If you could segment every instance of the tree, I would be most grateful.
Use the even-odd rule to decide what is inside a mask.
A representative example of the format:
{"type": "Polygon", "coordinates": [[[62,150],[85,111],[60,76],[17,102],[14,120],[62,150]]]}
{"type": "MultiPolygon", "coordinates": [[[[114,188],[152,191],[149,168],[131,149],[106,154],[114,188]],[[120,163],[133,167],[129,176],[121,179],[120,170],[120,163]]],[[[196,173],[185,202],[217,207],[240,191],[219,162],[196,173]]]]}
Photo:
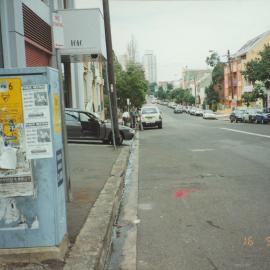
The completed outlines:
{"type": "Polygon", "coordinates": [[[245,68],[245,70],[241,73],[243,74],[245,79],[253,85],[253,97],[257,99],[261,97],[265,105],[266,105],[267,99],[267,97],[265,93],[265,89],[270,89],[270,45],[266,45],[263,51],[259,52],[259,57],[246,63],[245,68]]]}
{"type": "Polygon", "coordinates": [[[148,83],[145,79],[144,72],[143,68],[137,64],[131,64],[128,66],[126,71],[123,70],[120,64],[116,63],[115,66],[116,81],[116,85],[118,100],[118,106],[124,110],[127,106],[127,100],[129,97],[131,105],[138,108],[142,106],[145,101],[145,97],[148,87],[148,83]]]}
{"type": "Polygon", "coordinates": [[[248,81],[254,85],[257,81],[263,83],[266,88],[269,89],[270,87],[270,45],[266,45],[268,46],[265,46],[263,51],[259,52],[259,57],[246,63],[245,68],[245,69],[242,73],[247,81],[248,81]]]}
{"type": "Polygon", "coordinates": [[[264,103],[266,102],[267,98],[267,96],[265,92],[265,88],[260,84],[256,83],[258,84],[255,84],[252,92],[245,92],[242,96],[243,101],[249,106],[251,102],[255,102],[256,101],[260,98],[262,99],[264,103]]]}
{"type": "Polygon", "coordinates": [[[217,104],[219,101],[219,97],[218,93],[214,90],[214,85],[212,82],[209,87],[206,87],[205,91],[206,95],[206,99],[205,102],[211,109],[215,111],[217,108],[217,104]]]}
{"type": "Polygon", "coordinates": [[[149,89],[151,94],[154,94],[156,90],[157,84],[156,82],[153,82],[149,84],[149,89]]]}
{"type": "Polygon", "coordinates": [[[157,97],[161,100],[165,100],[166,98],[166,93],[162,86],[159,86],[157,94],[157,97]]]}
{"type": "Polygon", "coordinates": [[[220,59],[219,55],[215,52],[214,52],[210,55],[211,56],[206,58],[206,62],[209,66],[213,67],[212,74],[212,82],[209,87],[205,88],[206,98],[204,102],[204,105],[209,105],[211,109],[216,110],[217,108],[217,104],[220,100],[220,97],[218,91],[223,89],[224,77],[224,66],[225,64],[220,61],[220,59]]]}
{"type": "Polygon", "coordinates": [[[218,52],[212,52],[211,55],[206,58],[206,61],[207,65],[212,66],[210,67],[215,67],[219,62],[220,64],[220,58],[218,54],[216,53],[218,52]]]}

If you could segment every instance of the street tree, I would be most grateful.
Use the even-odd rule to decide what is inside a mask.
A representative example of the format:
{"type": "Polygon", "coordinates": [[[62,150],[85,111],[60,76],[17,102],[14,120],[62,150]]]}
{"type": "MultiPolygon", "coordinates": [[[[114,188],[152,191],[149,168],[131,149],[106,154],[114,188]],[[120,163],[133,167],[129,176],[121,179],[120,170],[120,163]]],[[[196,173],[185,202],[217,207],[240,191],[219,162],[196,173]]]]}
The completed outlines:
{"type": "Polygon", "coordinates": [[[131,100],[130,101],[131,105],[138,108],[142,106],[145,101],[145,98],[148,87],[148,82],[145,80],[144,71],[141,65],[135,64],[129,64],[126,71],[123,70],[120,64],[116,63],[115,65],[116,81],[116,85],[118,100],[118,105],[122,110],[126,109],[127,105],[127,99],[131,100]]]}
{"type": "Polygon", "coordinates": [[[159,86],[157,94],[158,99],[163,100],[165,100],[167,96],[166,97],[166,92],[163,88],[162,86],[159,86]]]}
{"type": "Polygon", "coordinates": [[[259,57],[250,61],[246,63],[245,68],[245,69],[242,73],[247,81],[253,85],[253,94],[252,92],[253,97],[257,99],[260,98],[263,100],[265,106],[267,101],[267,96],[265,93],[265,89],[270,89],[270,45],[266,45],[263,51],[259,52],[259,57]]]}
{"type": "Polygon", "coordinates": [[[214,110],[215,112],[217,109],[217,104],[219,101],[219,96],[217,92],[216,92],[214,88],[214,84],[212,83],[207,87],[206,87],[205,91],[206,95],[205,104],[209,105],[210,109],[214,110]]]}
{"type": "Polygon", "coordinates": [[[219,91],[223,93],[222,89],[224,88],[224,63],[220,61],[220,58],[217,52],[213,52],[210,56],[206,58],[206,63],[213,68],[211,76],[212,76],[212,83],[205,89],[206,97],[205,102],[204,100],[204,105],[209,105],[210,109],[216,110],[217,108],[217,104],[220,100],[219,91]]]}
{"type": "Polygon", "coordinates": [[[210,67],[215,67],[219,62],[220,64],[220,58],[218,54],[216,53],[218,52],[212,52],[211,55],[206,58],[206,61],[207,65],[212,66],[210,67]]]}
{"type": "Polygon", "coordinates": [[[153,82],[149,84],[149,89],[151,94],[154,94],[156,90],[157,84],[156,82],[153,82]]]}

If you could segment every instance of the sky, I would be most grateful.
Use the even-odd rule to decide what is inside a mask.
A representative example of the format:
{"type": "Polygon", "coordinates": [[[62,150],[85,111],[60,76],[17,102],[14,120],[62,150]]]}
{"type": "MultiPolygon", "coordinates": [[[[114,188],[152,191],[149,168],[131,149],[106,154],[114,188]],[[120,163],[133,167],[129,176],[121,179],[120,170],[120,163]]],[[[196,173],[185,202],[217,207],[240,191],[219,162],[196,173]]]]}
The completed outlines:
{"type": "MultiPolygon", "coordinates": [[[[222,60],[226,60],[225,56],[228,49],[233,54],[238,50],[249,40],[266,31],[270,30],[270,0],[198,0],[174,1],[170,0],[158,1],[150,1],[142,0],[138,1],[122,0],[110,0],[110,7],[113,47],[117,55],[125,54],[127,50],[127,45],[133,36],[137,42],[140,59],[146,50],[153,50],[157,58],[157,73],[159,81],[168,81],[180,79],[183,67],[194,69],[208,68],[205,62],[206,57],[210,55],[209,50],[214,50],[220,55],[222,60]]],[[[76,8],[83,8],[100,7],[102,10],[102,0],[75,0],[75,4],[76,8]]]]}

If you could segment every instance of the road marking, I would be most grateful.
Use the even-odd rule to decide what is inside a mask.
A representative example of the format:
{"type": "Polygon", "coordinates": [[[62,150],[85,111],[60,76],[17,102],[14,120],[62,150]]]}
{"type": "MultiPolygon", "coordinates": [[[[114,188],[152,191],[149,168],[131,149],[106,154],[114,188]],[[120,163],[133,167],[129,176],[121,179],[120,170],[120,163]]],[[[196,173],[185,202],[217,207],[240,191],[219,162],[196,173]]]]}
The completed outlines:
{"type": "Polygon", "coordinates": [[[190,151],[195,152],[201,152],[214,151],[214,149],[209,149],[211,148],[207,149],[193,149],[190,151]]]}
{"type": "Polygon", "coordinates": [[[267,135],[256,133],[249,132],[232,129],[226,128],[221,128],[222,130],[226,130],[238,133],[241,133],[249,135],[261,137],[268,138],[270,139],[270,136],[268,135],[267,135]]]}
{"type": "Polygon", "coordinates": [[[179,190],[175,192],[175,198],[180,199],[186,196],[188,195],[186,194],[190,194],[189,193],[198,191],[198,189],[181,189],[183,190],[179,190]]]}

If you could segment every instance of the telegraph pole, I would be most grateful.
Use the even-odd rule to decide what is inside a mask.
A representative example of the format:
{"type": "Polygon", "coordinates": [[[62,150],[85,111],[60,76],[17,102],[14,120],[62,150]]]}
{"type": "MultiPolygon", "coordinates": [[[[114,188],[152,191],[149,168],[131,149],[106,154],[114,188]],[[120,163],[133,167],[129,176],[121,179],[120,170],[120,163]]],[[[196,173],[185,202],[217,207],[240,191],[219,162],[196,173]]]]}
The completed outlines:
{"type": "Polygon", "coordinates": [[[230,50],[228,50],[227,54],[229,67],[229,71],[230,81],[231,87],[232,101],[233,103],[234,95],[233,86],[232,71],[231,63],[230,50]]]}
{"type": "Polygon", "coordinates": [[[111,120],[113,124],[112,126],[113,132],[114,130],[115,140],[116,144],[119,145],[120,143],[120,137],[118,121],[117,104],[117,97],[115,85],[114,64],[114,59],[112,45],[111,28],[110,23],[110,19],[109,4],[108,0],[103,0],[104,25],[105,27],[106,44],[107,54],[108,70],[109,92],[111,104],[112,114],[112,118],[111,120]]]}

